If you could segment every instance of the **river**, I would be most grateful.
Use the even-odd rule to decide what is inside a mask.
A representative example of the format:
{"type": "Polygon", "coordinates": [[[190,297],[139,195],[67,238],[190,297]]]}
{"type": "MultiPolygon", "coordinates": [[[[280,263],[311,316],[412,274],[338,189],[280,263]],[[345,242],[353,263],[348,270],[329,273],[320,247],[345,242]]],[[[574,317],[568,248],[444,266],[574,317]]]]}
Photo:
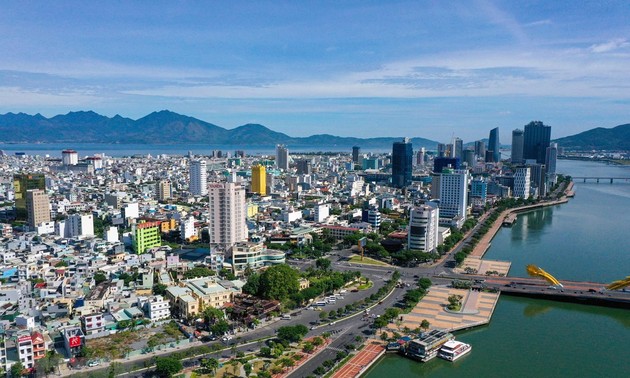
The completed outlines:
{"type": "MultiPolygon", "coordinates": [[[[502,295],[489,325],[455,334],[457,338],[472,345],[473,349],[469,355],[454,363],[436,359],[424,364],[393,355],[387,355],[367,372],[365,378],[426,376],[431,377],[618,377],[627,376],[630,371],[630,358],[626,348],[630,333],[630,311],[626,310],[564,303],[502,295]]],[[[630,180],[613,183],[575,183],[576,197],[566,204],[520,215],[515,225],[499,231],[485,257],[491,259],[509,260],[513,263],[509,276],[526,276],[525,266],[530,263],[538,265],[559,279],[584,280],[606,283],[630,275],[630,253],[627,236],[630,219],[630,180]]],[[[558,171],[573,176],[599,176],[630,177],[630,167],[587,162],[562,160],[558,162],[558,171]]]]}

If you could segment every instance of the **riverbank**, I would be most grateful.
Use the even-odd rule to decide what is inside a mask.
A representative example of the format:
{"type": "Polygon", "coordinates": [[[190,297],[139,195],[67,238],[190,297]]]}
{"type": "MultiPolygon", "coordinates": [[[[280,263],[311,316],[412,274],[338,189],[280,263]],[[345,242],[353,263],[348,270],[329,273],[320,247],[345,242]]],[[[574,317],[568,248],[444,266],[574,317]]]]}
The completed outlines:
{"type": "MultiPolygon", "coordinates": [[[[490,247],[492,239],[494,238],[501,227],[502,227],[505,220],[523,213],[540,209],[545,207],[558,205],[567,203],[569,200],[565,194],[561,199],[534,204],[511,209],[504,210],[496,219],[488,231],[479,241],[470,254],[469,257],[473,257],[482,258],[490,247]]],[[[571,181],[570,187],[572,188],[571,181]]]]}

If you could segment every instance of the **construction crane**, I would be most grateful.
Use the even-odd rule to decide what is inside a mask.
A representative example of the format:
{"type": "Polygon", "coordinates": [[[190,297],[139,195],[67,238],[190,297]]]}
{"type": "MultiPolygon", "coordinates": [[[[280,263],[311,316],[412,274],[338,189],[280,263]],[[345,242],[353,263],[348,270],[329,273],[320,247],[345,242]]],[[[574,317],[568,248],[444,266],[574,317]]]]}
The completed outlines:
{"type": "Polygon", "coordinates": [[[630,286],[630,276],[629,276],[624,279],[615,281],[610,284],[605,288],[608,290],[617,290],[622,289],[628,286],[630,286]]]}

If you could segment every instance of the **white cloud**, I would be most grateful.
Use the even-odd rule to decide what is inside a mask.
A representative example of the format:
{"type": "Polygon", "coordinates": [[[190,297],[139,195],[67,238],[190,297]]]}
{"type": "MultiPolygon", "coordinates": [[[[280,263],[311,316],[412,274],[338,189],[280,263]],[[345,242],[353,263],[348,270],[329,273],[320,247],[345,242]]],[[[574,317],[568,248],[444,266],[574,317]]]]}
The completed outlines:
{"type": "Polygon", "coordinates": [[[624,38],[617,38],[604,43],[591,45],[589,49],[591,52],[598,53],[603,53],[608,52],[630,46],[630,43],[624,38]]]}

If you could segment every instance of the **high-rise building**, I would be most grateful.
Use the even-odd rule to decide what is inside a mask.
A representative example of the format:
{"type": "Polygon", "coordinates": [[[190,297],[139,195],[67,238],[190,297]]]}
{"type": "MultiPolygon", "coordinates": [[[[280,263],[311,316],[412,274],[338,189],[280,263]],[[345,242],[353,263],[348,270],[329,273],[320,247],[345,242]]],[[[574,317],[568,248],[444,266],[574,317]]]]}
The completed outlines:
{"type": "Polygon", "coordinates": [[[467,170],[458,170],[444,169],[441,174],[440,181],[440,201],[439,205],[440,213],[440,217],[449,218],[458,217],[465,218],[467,213],[468,199],[468,187],[469,175],[467,170]]]}
{"type": "Polygon", "coordinates": [[[463,151],[463,160],[467,165],[469,168],[474,166],[475,162],[475,154],[473,149],[468,149],[468,148],[463,151]]]}
{"type": "Polygon", "coordinates": [[[359,163],[360,147],[358,146],[353,146],[352,149],[352,162],[355,163],[359,163]]]}
{"type": "Polygon", "coordinates": [[[311,160],[307,159],[301,159],[296,162],[297,166],[297,174],[302,175],[310,175],[312,172],[312,165],[311,160]]]}
{"type": "Polygon", "coordinates": [[[483,159],[485,160],[486,150],[485,142],[483,141],[475,141],[475,154],[478,158],[483,159]]]}
{"type": "Polygon", "coordinates": [[[45,184],[46,180],[44,174],[17,174],[13,176],[14,196],[16,211],[16,220],[21,221],[26,221],[28,216],[26,208],[26,194],[28,190],[35,189],[45,190],[46,186],[45,184]]]}
{"type": "Polygon", "coordinates": [[[438,245],[439,234],[438,230],[439,224],[439,208],[427,204],[412,209],[410,215],[408,238],[408,249],[419,250],[426,252],[434,251],[438,245]]]}
{"type": "Polygon", "coordinates": [[[78,163],[78,155],[77,151],[69,149],[62,151],[62,164],[66,166],[71,165],[77,165],[78,163]]]}
{"type": "Polygon", "coordinates": [[[536,163],[533,159],[531,160],[526,160],[526,165],[530,170],[530,183],[532,188],[535,188],[535,191],[530,190],[530,196],[542,197],[546,195],[546,190],[547,186],[546,177],[547,177],[545,165],[536,163]]]}
{"type": "Polygon", "coordinates": [[[228,182],[215,182],[209,184],[209,204],[210,222],[209,229],[211,245],[223,246],[228,248],[238,242],[246,241],[248,236],[246,224],[246,210],[245,191],[241,182],[237,182],[235,177],[230,177],[228,182]]]}
{"type": "Polygon", "coordinates": [[[287,171],[289,168],[289,152],[285,145],[277,145],[276,148],[276,166],[280,169],[287,171]]]}
{"type": "Polygon", "coordinates": [[[180,238],[183,240],[188,241],[197,240],[197,233],[195,227],[195,219],[193,216],[189,216],[188,218],[181,221],[180,226],[180,238]]]}
{"type": "Polygon", "coordinates": [[[538,164],[545,164],[546,150],[550,146],[551,128],[552,127],[544,125],[541,121],[533,121],[524,126],[524,137],[523,158],[524,160],[535,159],[538,164]]]}
{"type": "Polygon", "coordinates": [[[463,150],[464,152],[463,146],[463,142],[461,138],[455,137],[453,140],[453,151],[452,156],[460,159],[460,161],[464,161],[463,150]]]}
{"type": "Polygon", "coordinates": [[[138,254],[143,254],[147,249],[159,246],[161,245],[160,222],[146,222],[135,224],[132,228],[132,244],[134,252],[138,254]]]}
{"type": "Polygon", "coordinates": [[[556,174],[556,169],[558,152],[558,148],[557,143],[550,143],[550,146],[547,148],[546,153],[545,163],[547,174],[556,174]]]}
{"type": "Polygon", "coordinates": [[[207,175],[206,160],[197,160],[191,162],[190,167],[190,193],[197,196],[203,196],[207,195],[208,191],[207,186],[207,175]]]}
{"type": "Polygon", "coordinates": [[[50,214],[50,205],[48,195],[43,190],[37,189],[31,189],[26,191],[26,200],[27,222],[29,226],[34,229],[40,224],[44,222],[50,222],[51,219],[50,214]]]}
{"type": "Polygon", "coordinates": [[[438,143],[437,148],[437,157],[450,157],[447,153],[447,145],[442,143],[438,143]]]}
{"type": "Polygon", "coordinates": [[[158,201],[165,201],[171,198],[172,194],[171,193],[171,182],[168,180],[161,180],[158,182],[157,189],[157,197],[158,201]]]}
{"type": "Polygon", "coordinates": [[[422,167],[424,167],[425,163],[426,150],[423,146],[417,153],[416,158],[417,159],[416,162],[417,166],[422,167]]]}
{"type": "Polygon", "coordinates": [[[433,172],[437,173],[441,173],[445,168],[456,169],[460,169],[460,158],[442,157],[438,157],[433,160],[434,165],[433,172]]]}
{"type": "Polygon", "coordinates": [[[488,151],[492,151],[493,157],[493,162],[500,162],[500,146],[499,133],[499,129],[498,127],[491,130],[489,136],[489,140],[488,151]]]}
{"type": "Polygon", "coordinates": [[[514,164],[521,164],[523,161],[524,134],[524,131],[519,129],[515,129],[512,133],[511,157],[511,162],[514,164]]]}
{"type": "Polygon", "coordinates": [[[267,175],[265,166],[261,165],[254,165],[252,168],[252,175],[251,192],[260,194],[261,196],[265,196],[267,192],[267,180],[266,182],[267,175]]]}
{"type": "Polygon", "coordinates": [[[398,188],[402,188],[410,184],[411,182],[413,166],[413,151],[412,144],[408,138],[404,138],[403,142],[394,142],[392,154],[392,185],[398,188]]]}
{"type": "Polygon", "coordinates": [[[94,229],[93,214],[71,214],[66,221],[66,236],[73,238],[81,238],[90,237],[94,236],[94,229]]]}
{"type": "Polygon", "coordinates": [[[526,199],[529,198],[530,194],[531,181],[530,180],[530,167],[520,167],[515,170],[514,176],[514,183],[513,196],[522,198],[526,199]]]}
{"type": "Polygon", "coordinates": [[[486,202],[488,190],[487,189],[488,186],[486,181],[482,178],[477,177],[471,181],[471,189],[470,193],[472,201],[473,206],[477,205],[478,206],[484,206],[486,202]]]}

